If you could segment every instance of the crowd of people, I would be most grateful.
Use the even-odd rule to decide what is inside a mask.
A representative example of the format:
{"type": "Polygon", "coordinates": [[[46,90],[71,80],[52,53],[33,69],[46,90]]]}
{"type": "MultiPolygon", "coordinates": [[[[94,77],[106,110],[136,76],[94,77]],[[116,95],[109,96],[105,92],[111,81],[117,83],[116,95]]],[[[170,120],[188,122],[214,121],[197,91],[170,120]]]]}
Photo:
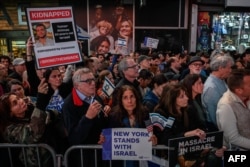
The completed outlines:
{"type": "MultiPolygon", "coordinates": [[[[28,144],[41,143],[46,143],[53,147],[57,153],[63,154],[71,145],[101,144],[106,140],[102,133],[102,129],[109,128],[146,128],[145,121],[150,119],[149,113],[158,113],[166,118],[171,118],[174,122],[162,130],[155,126],[150,140],[153,145],[160,144],[168,145],[168,140],[174,138],[196,136],[203,141],[207,132],[223,131],[223,146],[213,152],[213,158],[204,158],[203,161],[196,162],[196,166],[201,166],[205,164],[209,166],[222,166],[222,158],[224,150],[250,150],[250,117],[249,106],[250,88],[249,84],[250,80],[250,48],[241,55],[233,54],[229,52],[211,53],[212,55],[202,52],[190,53],[154,51],[144,55],[138,51],[128,54],[108,54],[101,52],[97,55],[83,56],[83,63],[73,64],[43,69],[37,69],[32,51],[32,41],[28,40],[27,45],[27,56],[23,58],[16,58],[12,61],[10,57],[2,55],[0,61],[0,143],[24,143],[28,144]],[[110,97],[102,89],[105,78],[115,85],[114,91],[110,97]]],[[[84,153],[84,162],[89,165],[94,160],[89,151],[84,153]]],[[[132,161],[126,161],[127,166],[136,167],[139,163],[132,161]]],[[[75,160],[71,166],[79,166],[75,160]]],[[[98,160],[99,165],[103,166],[106,164],[98,160]]],[[[72,156],[71,159],[78,159],[80,156],[72,156]]],[[[114,165],[122,166],[118,160],[114,165]]],[[[33,165],[33,157],[29,163],[33,165]]]]}

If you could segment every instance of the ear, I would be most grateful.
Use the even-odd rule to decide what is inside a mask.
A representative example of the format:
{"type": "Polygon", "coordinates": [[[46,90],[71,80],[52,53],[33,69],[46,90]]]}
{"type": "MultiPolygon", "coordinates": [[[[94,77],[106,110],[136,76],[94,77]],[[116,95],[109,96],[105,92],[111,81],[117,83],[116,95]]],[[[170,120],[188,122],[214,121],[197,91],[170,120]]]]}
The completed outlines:
{"type": "Polygon", "coordinates": [[[159,86],[159,84],[158,86],[155,82],[153,86],[155,87],[153,88],[158,88],[159,86]]]}
{"type": "Polygon", "coordinates": [[[234,91],[235,94],[237,94],[241,95],[243,93],[243,89],[241,88],[236,88],[234,91]]]}

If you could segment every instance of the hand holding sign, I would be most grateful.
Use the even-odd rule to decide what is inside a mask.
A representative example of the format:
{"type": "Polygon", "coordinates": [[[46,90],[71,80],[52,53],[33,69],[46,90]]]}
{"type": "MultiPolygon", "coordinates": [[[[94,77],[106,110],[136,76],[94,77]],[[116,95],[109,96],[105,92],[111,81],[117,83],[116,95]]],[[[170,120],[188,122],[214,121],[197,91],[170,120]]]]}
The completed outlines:
{"type": "Polygon", "coordinates": [[[184,134],[185,137],[197,136],[202,140],[206,137],[206,133],[202,130],[200,129],[194,129],[196,130],[189,131],[184,134]]]}

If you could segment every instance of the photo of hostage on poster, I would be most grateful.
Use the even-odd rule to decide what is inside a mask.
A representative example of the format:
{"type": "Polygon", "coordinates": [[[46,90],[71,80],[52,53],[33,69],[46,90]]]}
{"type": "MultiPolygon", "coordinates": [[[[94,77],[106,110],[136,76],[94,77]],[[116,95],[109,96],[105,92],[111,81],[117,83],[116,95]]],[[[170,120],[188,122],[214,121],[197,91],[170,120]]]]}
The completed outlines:
{"type": "Polygon", "coordinates": [[[76,63],[82,61],[82,58],[80,48],[78,44],[76,31],[73,14],[72,7],[48,7],[44,8],[27,8],[26,13],[28,24],[29,29],[32,39],[34,46],[34,52],[36,60],[37,67],[38,69],[51,67],[60,65],[64,65],[76,63]]]}

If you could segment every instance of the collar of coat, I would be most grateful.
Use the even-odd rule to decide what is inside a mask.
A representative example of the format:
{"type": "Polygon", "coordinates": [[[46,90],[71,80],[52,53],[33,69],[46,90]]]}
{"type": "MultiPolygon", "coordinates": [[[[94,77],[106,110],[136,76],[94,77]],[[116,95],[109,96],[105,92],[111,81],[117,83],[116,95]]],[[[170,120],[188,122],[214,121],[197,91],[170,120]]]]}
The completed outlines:
{"type": "Polygon", "coordinates": [[[82,106],[83,104],[83,102],[78,95],[75,88],[73,88],[72,91],[72,93],[74,105],[78,106],[82,106]]]}

